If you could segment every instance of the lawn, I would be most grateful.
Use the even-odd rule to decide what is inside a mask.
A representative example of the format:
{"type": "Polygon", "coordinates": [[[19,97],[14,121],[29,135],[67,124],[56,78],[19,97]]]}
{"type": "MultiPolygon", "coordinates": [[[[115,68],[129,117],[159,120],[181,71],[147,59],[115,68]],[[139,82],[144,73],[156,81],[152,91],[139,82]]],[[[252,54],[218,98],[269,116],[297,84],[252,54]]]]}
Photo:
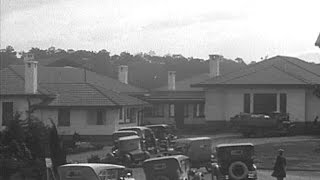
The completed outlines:
{"type": "Polygon", "coordinates": [[[263,168],[272,169],[275,159],[277,155],[277,150],[281,148],[285,150],[284,155],[287,160],[287,166],[288,170],[295,170],[293,169],[300,170],[316,170],[320,171],[320,140],[311,140],[307,141],[290,142],[274,143],[270,143],[257,145],[255,146],[256,158],[257,162],[256,163],[259,168],[263,168]]]}

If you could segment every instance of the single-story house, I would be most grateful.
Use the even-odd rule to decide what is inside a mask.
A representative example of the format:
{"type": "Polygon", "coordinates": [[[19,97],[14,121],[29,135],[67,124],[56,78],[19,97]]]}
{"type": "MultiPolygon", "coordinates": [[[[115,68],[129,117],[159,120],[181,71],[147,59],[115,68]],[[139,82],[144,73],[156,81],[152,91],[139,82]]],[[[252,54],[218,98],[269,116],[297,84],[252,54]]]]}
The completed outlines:
{"type": "MultiPolygon", "coordinates": [[[[69,67],[44,67],[38,66],[36,61],[26,60],[24,65],[14,65],[4,69],[0,70],[0,128],[3,129],[9,120],[13,119],[13,114],[16,112],[21,113],[22,119],[26,118],[27,112],[33,111],[33,115],[44,121],[53,120],[57,126],[59,134],[64,135],[72,135],[76,132],[82,135],[96,136],[107,135],[111,135],[114,131],[123,126],[132,126],[137,125],[142,121],[143,115],[142,110],[147,103],[130,94],[145,94],[145,90],[130,85],[125,82],[121,82],[117,80],[88,71],[81,69],[69,67]]],[[[123,70],[123,67],[118,69],[123,70]]]]}
{"type": "Polygon", "coordinates": [[[284,56],[276,56],[271,58],[249,66],[233,73],[230,73],[223,76],[218,76],[205,81],[191,85],[198,88],[203,87],[205,92],[205,115],[207,123],[224,123],[230,120],[230,118],[242,112],[249,113],[265,113],[277,111],[289,113],[290,119],[297,123],[305,124],[313,121],[315,117],[320,116],[320,67],[312,63],[306,62],[297,58],[284,56]]]}
{"type": "Polygon", "coordinates": [[[168,71],[168,84],[162,87],[157,88],[151,90],[149,96],[145,97],[144,101],[145,100],[152,104],[152,107],[145,108],[144,114],[145,114],[143,123],[148,124],[156,124],[160,123],[175,124],[179,128],[187,126],[202,125],[206,123],[205,116],[205,93],[202,87],[190,87],[191,84],[195,84],[220,75],[220,73],[227,73],[236,69],[244,66],[242,65],[230,60],[226,60],[220,55],[210,55],[208,60],[209,72],[190,77],[176,82],[176,71],[168,71]]]}

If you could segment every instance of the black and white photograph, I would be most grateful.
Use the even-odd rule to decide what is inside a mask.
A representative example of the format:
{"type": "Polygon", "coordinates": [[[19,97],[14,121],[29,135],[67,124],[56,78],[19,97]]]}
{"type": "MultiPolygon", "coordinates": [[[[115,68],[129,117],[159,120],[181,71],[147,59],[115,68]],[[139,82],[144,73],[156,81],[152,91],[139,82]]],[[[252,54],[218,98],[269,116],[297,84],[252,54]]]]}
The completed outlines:
{"type": "Polygon", "coordinates": [[[320,0],[0,0],[0,180],[320,180],[320,0]]]}

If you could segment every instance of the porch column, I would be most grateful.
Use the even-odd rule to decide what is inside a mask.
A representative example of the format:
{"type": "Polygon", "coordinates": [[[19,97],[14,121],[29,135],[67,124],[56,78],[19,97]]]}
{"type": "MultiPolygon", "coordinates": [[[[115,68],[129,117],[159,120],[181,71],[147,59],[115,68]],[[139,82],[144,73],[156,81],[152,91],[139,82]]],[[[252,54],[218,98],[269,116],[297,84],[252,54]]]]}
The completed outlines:
{"type": "Polygon", "coordinates": [[[253,113],[254,111],[254,106],[253,108],[254,104],[254,94],[252,93],[250,93],[250,113],[253,113]]]}
{"type": "Polygon", "coordinates": [[[277,102],[277,112],[280,112],[280,93],[277,93],[276,96],[277,100],[276,98],[277,102]]]}

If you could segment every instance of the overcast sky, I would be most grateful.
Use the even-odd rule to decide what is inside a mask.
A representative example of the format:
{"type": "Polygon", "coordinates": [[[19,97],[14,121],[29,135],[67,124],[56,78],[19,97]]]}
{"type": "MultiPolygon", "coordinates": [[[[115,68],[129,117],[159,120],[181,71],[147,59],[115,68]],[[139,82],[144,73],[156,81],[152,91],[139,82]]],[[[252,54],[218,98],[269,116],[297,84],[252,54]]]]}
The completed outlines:
{"type": "Polygon", "coordinates": [[[304,0],[300,1],[290,0],[201,0],[100,0],[1,0],[1,48],[11,44],[16,50],[29,50],[32,46],[46,49],[51,46],[66,49],[83,49],[97,51],[104,48],[114,54],[124,51],[132,53],[155,51],[157,55],[172,54],[181,54],[187,57],[193,56],[207,59],[209,54],[220,54],[228,58],[242,57],[245,61],[259,60],[261,56],[288,55],[297,55],[312,52],[320,52],[320,49],[314,46],[316,39],[320,32],[320,0],[304,0]]]}

